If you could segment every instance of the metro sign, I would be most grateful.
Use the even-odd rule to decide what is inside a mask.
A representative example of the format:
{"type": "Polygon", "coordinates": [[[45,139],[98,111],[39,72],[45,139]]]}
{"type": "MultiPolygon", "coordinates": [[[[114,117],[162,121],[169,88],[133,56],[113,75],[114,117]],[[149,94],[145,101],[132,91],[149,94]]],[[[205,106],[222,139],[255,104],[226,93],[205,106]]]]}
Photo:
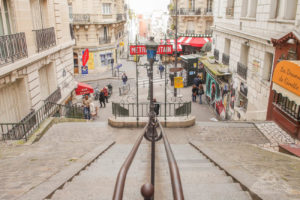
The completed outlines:
{"type": "MultiPolygon", "coordinates": [[[[138,46],[133,45],[131,46],[130,47],[130,55],[137,55],[135,54],[141,55],[145,55],[147,54],[147,50],[145,45],[136,45],[138,46]]],[[[173,46],[171,45],[159,45],[157,50],[157,54],[173,54],[173,46]]]]}

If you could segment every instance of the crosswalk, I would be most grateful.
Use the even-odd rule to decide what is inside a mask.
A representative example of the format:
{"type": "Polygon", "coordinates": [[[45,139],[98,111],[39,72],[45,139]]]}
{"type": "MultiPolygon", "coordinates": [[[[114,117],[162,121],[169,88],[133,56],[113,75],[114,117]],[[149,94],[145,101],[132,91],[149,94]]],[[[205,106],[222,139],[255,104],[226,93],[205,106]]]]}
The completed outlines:
{"type": "MultiPolygon", "coordinates": [[[[165,83],[165,79],[163,74],[163,76],[161,79],[160,75],[157,76],[154,76],[153,79],[153,85],[162,85],[162,87],[165,83]]],[[[138,82],[138,87],[141,88],[147,88],[149,84],[149,78],[141,78],[143,79],[139,79],[138,82]]],[[[168,82],[168,77],[167,79],[167,84],[168,82]]]]}

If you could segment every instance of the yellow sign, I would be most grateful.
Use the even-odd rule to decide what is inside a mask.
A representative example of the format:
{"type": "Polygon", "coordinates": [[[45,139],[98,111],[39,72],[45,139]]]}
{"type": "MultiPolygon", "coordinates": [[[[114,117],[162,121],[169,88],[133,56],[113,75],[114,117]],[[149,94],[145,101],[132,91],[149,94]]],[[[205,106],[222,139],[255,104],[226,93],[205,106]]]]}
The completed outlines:
{"type": "Polygon", "coordinates": [[[123,47],[124,46],[124,42],[120,42],[120,46],[123,47]]]}
{"type": "Polygon", "coordinates": [[[174,77],[174,88],[183,88],[184,87],[183,82],[183,77],[174,77]]]}
{"type": "Polygon", "coordinates": [[[274,71],[273,78],[273,82],[277,84],[295,94],[299,96],[300,96],[300,61],[289,61],[285,60],[278,63],[274,71]]]}
{"type": "Polygon", "coordinates": [[[94,69],[94,54],[93,53],[89,53],[88,67],[88,69],[94,69]]]}

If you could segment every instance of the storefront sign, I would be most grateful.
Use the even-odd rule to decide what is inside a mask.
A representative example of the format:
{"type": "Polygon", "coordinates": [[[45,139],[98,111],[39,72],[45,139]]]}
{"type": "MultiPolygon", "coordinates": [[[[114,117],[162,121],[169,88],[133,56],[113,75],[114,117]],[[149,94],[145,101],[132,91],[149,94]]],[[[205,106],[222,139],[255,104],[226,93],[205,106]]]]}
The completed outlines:
{"type": "Polygon", "coordinates": [[[170,68],[169,71],[172,72],[178,72],[183,70],[184,69],[180,67],[178,68],[179,67],[176,68],[172,67],[174,68],[170,68]]]}
{"type": "Polygon", "coordinates": [[[85,66],[89,58],[89,50],[87,49],[83,52],[82,61],[82,65],[85,66]]]}
{"type": "MultiPolygon", "coordinates": [[[[131,46],[130,47],[130,55],[137,55],[135,54],[142,55],[146,55],[147,53],[146,46],[144,45],[136,45],[138,46],[133,45],[131,46]]],[[[157,54],[172,54],[173,52],[173,46],[171,45],[159,45],[157,50],[157,54]]]]}
{"type": "Polygon", "coordinates": [[[300,96],[300,61],[294,61],[296,62],[284,60],[278,63],[275,69],[272,82],[273,81],[275,83],[299,96],[300,96]]]}
{"type": "Polygon", "coordinates": [[[174,77],[174,88],[183,88],[184,87],[183,82],[183,77],[174,77]]]}

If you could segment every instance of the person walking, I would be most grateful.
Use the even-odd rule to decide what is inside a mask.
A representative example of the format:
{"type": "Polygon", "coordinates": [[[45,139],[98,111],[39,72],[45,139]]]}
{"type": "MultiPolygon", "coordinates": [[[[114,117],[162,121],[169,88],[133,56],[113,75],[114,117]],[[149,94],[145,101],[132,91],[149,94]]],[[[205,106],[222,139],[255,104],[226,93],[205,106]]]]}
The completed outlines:
{"type": "Polygon", "coordinates": [[[199,88],[199,92],[198,90],[200,100],[199,103],[202,104],[202,96],[204,93],[204,88],[202,83],[200,83],[199,88]]]}
{"type": "Polygon", "coordinates": [[[108,103],[108,91],[107,87],[104,87],[103,90],[106,103],[108,103]]]}
{"type": "Polygon", "coordinates": [[[90,114],[90,105],[91,101],[88,95],[85,95],[84,100],[83,98],[84,113],[85,119],[90,120],[91,115],[90,114]]]}
{"type": "Polygon", "coordinates": [[[194,84],[192,88],[192,101],[195,102],[196,102],[196,98],[198,93],[198,87],[194,84]]]}
{"type": "Polygon", "coordinates": [[[197,86],[195,87],[199,87],[200,83],[200,79],[199,76],[196,76],[193,81],[193,84],[197,86]]]}
{"type": "Polygon", "coordinates": [[[102,107],[102,103],[103,104],[105,108],[105,96],[103,90],[103,88],[100,92],[99,97],[100,107],[102,107]]]}
{"type": "Polygon", "coordinates": [[[164,67],[161,63],[159,67],[160,75],[160,76],[162,80],[162,76],[165,68],[164,67]]]}
{"type": "Polygon", "coordinates": [[[126,74],[124,72],[122,76],[123,85],[126,85],[128,78],[126,74]]]}

